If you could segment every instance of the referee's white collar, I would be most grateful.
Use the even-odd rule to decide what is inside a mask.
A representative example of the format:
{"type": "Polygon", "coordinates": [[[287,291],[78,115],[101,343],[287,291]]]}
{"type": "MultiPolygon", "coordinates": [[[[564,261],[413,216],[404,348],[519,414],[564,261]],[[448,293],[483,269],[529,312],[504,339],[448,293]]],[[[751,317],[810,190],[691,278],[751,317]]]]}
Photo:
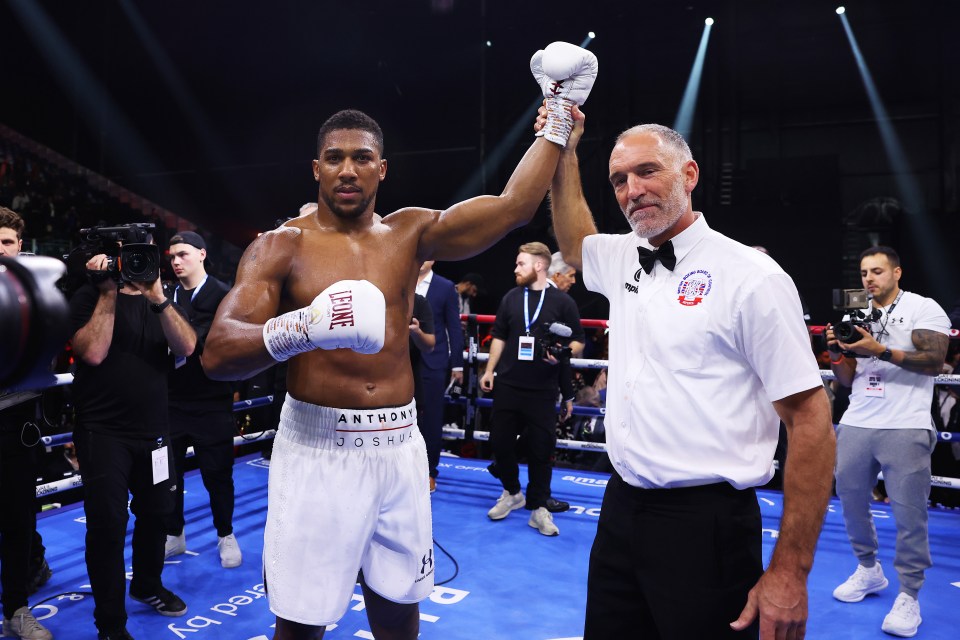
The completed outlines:
{"type": "MultiPolygon", "coordinates": [[[[693,223],[688,227],[675,236],[669,239],[672,243],[674,248],[674,253],[678,263],[711,231],[702,212],[694,212],[696,217],[693,223]]],[[[647,238],[643,238],[637,237],[637,246],[641,246],[649,249],[655,249],[647,238]]]]}

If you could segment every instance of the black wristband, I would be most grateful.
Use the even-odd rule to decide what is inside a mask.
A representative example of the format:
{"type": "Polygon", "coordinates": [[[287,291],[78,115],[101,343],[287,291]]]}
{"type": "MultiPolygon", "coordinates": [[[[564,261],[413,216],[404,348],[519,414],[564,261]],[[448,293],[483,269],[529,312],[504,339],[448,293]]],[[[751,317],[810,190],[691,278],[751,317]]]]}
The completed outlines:
{"type": "Polygon", "coordinates": [[[160,304],[155,303],[150,303],[150,308],[153,313],[159,314],[163,312],[171,303],[171,299],[167,298],[160,304]]]}
{"type": "Polygon", "coordinates": [[[878,356],[880,360],[889,362],[892,358],[893,354],[889,347],[884,350],[885,351],[878,356]]]}

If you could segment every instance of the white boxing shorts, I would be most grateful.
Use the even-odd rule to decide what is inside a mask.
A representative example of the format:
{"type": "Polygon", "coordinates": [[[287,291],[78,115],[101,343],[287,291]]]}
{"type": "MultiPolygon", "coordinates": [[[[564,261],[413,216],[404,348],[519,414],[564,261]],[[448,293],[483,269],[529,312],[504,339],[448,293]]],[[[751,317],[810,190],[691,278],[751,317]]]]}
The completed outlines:
{"type": "Polygon", "coordinates": [[[283,619],[307,625],[326,626],[334,623],[346,613],[361,569],[367,586],[380,595],[397,603],[416,603],[430,595],[434,584],[434,564],[428,463],[425,447],[416,422],[415,404],[377,409],[333,409],[300,401],[286,396],[270,462],[267,519],[264,537],[263,568],[270,610],[283,619]]]}

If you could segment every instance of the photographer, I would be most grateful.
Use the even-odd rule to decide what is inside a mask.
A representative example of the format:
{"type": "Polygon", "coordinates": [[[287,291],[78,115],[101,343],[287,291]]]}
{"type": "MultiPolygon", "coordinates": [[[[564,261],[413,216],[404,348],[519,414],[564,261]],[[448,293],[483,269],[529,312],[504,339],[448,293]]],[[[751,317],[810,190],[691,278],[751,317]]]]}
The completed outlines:
{"type": "Polygon", "coordinates": [[[175,305],[163,293],[158,269],[130,274],[124,267],[140,268],[160,254],[149,250],[151,238],[138,226],[91,229],[87,238],[100,237],[104,250],[88,259],[85,266],[91,282],[81,287],[70,300],[72,342],[77,365],[73,387],[77,416],[74,438],[84,483],[84,508],[86,516],[86,563],[95,602],[94,617],[100,640],[130,639],[126,630],[124,541],[128,519],[127,505],[128,491],[132,494],[130,509],[136,517],[133,535],[131,597],[154,608],[162,616],[182,616],[187,605],[160,583],[164,560],[165,524],[174,507],[174,474],[170,456],[167,396],[168,349],[175,357],[187,357],[195,351],[196,333],[175,305]],[[138,257],[124,262],[107,257],[118,252],[138,257]]]}
{"type": "MultiPolygon", "coordinates": [[[[496,391],[491,418],[491,440],[499,477],[504,489],[496,504],[487,513],[491,520],[502,520],[513,510],[526,506],[531,512],[528,524],[544,535],[553,536],[560,534],[549,509],[552,468],[551,458],[556,444],[556,404],[561,376],[564,371],[569,384],[569,355],[579,356],[585,340],[576,303],[558,288],[547,285],[547,270],[551,261],[550,251],[543,243],[533,242],[520,246],[514,270],[517,287],[509,291],[501,301],[491,333],[493,337],[486,371],[480,381],[481,389],[488,393],[494,389],[494,372],[496,372],[496,391]],[[529,481],[526,499],[521,490],[516,450],[517,437],[526,429],[529,481]],[[561,323],[572,330],[568,349],[562,348],[559,337],[546,329],[554,323],[561,323]]],[[[562,405],[565,418],[572,409],[572,393],[568,393],[562,405]]]]}
{"type": "MultiPolygon", "coordinates": [[[[44,578],[49,578],[49,569],[43,559],[43,548],[36,530],[36,463],[41,434],[37,424],[37,398],[32,398],[0,410],[0,522],[0,584],[3,608],[2,635],[34,640],[48,640],[53,638],[52,634],[35,619],[28,605],[28,595],[31,590],[31,561],[39,556],[41,565],[45,570],[44,578]]],[[[10,209],[0,207],[0,256],[17,257],[22,247],[22,236],[25,225],[21,217],[10,209]]]]}
{"type": "Polygon", "coordinates": [[[927,508],[931,477],[931,453],[937,441],[930,412],[935,376],[941,373],[947,349],[950,324],[945,311],[933,300],[900,289],[901,266],[899,256],[892,248],[879,246],[868,249],[859,256],[862,284],[872,299],[868,313],[851,313],[851,319],[827,328],[827,344],[832,353],[831,368],[841,384],[852,388],[849,407],[840,420],[837,436],[836,491],[841,501],[846,529],[859,564],[855,572],[832,593],[842,602],[859,602],[868,594],[879,592],[889,584],[877,559],[879,543],[869,507],[878,472],[882,472],[898,530],[894,564],[898,574],[900,591],[881,627],[885,633],[909,638],[915,634],[921,621],[917,595],[924,581],[924,570],[931,565],[928,537],[927,508]]]}

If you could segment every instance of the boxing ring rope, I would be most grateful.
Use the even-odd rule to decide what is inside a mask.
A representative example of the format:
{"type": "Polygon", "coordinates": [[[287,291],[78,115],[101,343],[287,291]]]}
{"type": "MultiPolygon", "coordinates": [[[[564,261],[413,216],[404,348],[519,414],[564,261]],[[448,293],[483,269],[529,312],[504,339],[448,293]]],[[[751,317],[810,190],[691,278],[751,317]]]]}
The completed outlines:
{"type": "MultiPolygon", "coordinates": [[[[491,324],[497,319],[495,315],[461,314],[461,321],[466,323],[466,348],[464,353],[465,371],[464,385],[467,390],[466,396],[455,400],[467,405],[466,429],[446,424],[443,429],[444,438],[489,441],[491,433],[472,428],[470,423],[475,423],[475,408],[480,407],[490,407],[493,403],[492,399],[478,397],[476,387],[479,363],[488,361],[489,354],[479,352],[479,324],[491,324]],[[468,381],[466,374],[468,370],[473,374],[468,381]]],[[[605,443],[576,440],[558,439],[555,448],[606,453],[605,443]]],[[[608,366],[608,360],[571,358],[571,366],[590,369],[602,369],[608,366]]],[[[931,485],[956,489],[960,489],[960,478],[931,476],[931,485]]],[[[574,405],[572,415],[604,416],[606,409],[602,408],[574,405]]],[[[581,319],[581,325],[585,328],[609,330],[609,321],[600,319],[581,319]]],[[[935,385],[960,386],[960,375],[940,375],[934,378],[935,385]]],[[[938,442],[960,442],[960,432],[937,432],[938,442]]],[[[831,381],[837,379],[831,370],[820,369],[822,379],[831,381]]],[[[820,335],[826,330],[825,326],[810,326],[811,335],[820,335]]],[[[956,340],[960,335],[958,330],[951,330],[950,337],[956,340]]]]}
{"type": "MultiPolygon", "coordinates": [[[[78,473],[69,477],[47,483],[37,485],[37,497],[46,496],[72,489],[82,487],[82,475],[78,473]]],[[[233,412],[272,405],[275,399],[273,395],[233,402],[233,412]]],[[[233,438],[233,446],[236,447],[273,438],[276,433],[276,429],[266,429],[254,435],[238,435],[233,438]]],[[[73,432],[66,432],[47,436],[41,436],[39,443],[46,447],[63,446],[73,441],[73,432]]],[[[50,386],[60,386],[73,383],[73,374],[58,374],[56,384],[50,386]]],[[[186,457],[191,457],[195,456],[194,447],[190,446],[187,450],[186,457]]],[[[40,395],[34,392],[33,396],[40,395]]]]}
{"type": "MultiPolygon", "coordinates": [[[[476,421],[476,408],[491,408],[494,400],[477,396],[478,365],[489,360],[489,354],[479,352],[479,324],[493,324],[495,315],[461,315],[467,326],[467,344],[464,352],[465,370],[464,380],[468,391],[466,395],[448,399],[448,401],[466,406],[466,428],[449,425],[443,426],[443,438],[449,440],[468,440],[489,441],[491,433],[471,428],[476,421]]],[[[46,496],[83,486],[80,473],[63,479],[37,485],[37,497],[46,496]]],[[[558,439],[555,447],[559,449],[606,453],[606,443],[578,440],[558,439]]],[[[233,402],[234,412],[272,405],[275,399],[273,395],[233,402]]],[[[26,391],[0,397],[0,409],[40,396],[40,392],[26,391]]],[[[276,429],[266,429],[253,436],[239,435],[234,438],[234,447],[274,438],[276,429]]],[[[608,361],[601,359],[570,358],[571,366],[583,369],[602,369],[608,367],[608,361]]],[[[69,432],[40,437],[40,442],[45,447],[61,446],[73,441],[73,434],[69,432]]],[[[572,416],[605,417],[605,408],[573,405],[572,416]]],[[[960,490],[960,478],[932,476],[931,485],[960,490]]],[[[938,375],[934,380],[936,385],[960,386],[960,375],[938,375]]],[[[600,319],[581,319],[584,328],[609,330],[609,321],[600,319]]],[[[73,374],[55,374],[48,388],[73,384],[73,374]]],[[[938,432],[938,442],[960,442],[960,432],[938,432]]],[[[820,369],[821,378],[830,381],[837,379],[831,370],[820,369]]],[[[826,327],[809,327],[812,335],[822,334],[826,327]]],[[[192,445],[187,451],[187,458],[195,455],[192,445]]],[[[958,330],[951,330],[951,338],[958,338],[958,330]]]]}

